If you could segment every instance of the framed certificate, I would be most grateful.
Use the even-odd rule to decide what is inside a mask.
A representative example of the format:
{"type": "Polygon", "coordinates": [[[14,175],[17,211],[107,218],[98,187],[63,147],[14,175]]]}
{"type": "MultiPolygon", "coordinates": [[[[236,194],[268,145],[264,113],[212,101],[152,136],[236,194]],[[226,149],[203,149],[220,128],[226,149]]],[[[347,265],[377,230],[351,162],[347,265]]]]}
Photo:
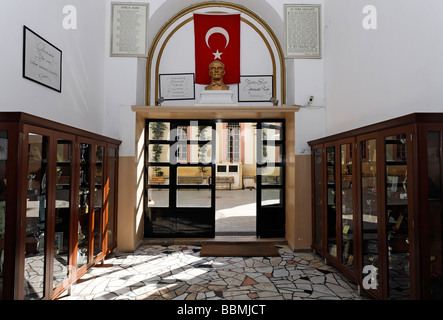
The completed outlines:
{"type": "Polygon", "coordinates": [[[25,26],[24,27],[23,64],[23,77],[29,80],[33,81],[56,91],[61,92],[62,66],[62,51],[25,26]]]}
{"type": "Polygon", "coordinates": [[[240,76],[240,82],[238,86],[238,102],[270,102],[270,100],[273,96],[273,75],[252,75],[248,76],[240,76]]]}
{"type": "Polygon", "coordinates": [[[284,36],[285,58],[321,58],[321,5],[284,5],[284,20],[285,32],[284,36]]]}
{"type": "Polygon", "coordinates": [[[141,3],[125,2],[121,3],[115,2],[111,2],[111,49],[110,56],[115,57],[147,57],[148,51],[148,24],[149,4],[145,3],[141,3]]]}
{"type": "Polygon", "coordinates": [[[195,99],[194,73],[180,73],[176,74],[159,74],[159,84],[160,82],[159,91],[160,96],[165,100],[191,100],[195,99]]]}

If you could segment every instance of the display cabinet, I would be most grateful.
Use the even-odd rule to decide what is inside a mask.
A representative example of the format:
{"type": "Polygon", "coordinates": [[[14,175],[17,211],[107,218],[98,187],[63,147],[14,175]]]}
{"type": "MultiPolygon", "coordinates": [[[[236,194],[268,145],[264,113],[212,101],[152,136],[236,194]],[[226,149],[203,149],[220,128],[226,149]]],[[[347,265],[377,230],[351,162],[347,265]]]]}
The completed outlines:
{"type": "Polygon", "coordinates": [[[360,288],[377,299],[442,299],[443,280],[442,273],[442,247],[443,171],[442,152],[443,114],[429,113],[416,113],[309,142],[312,148],[313,212],[313,249],[358,284],[360,288]]]}
{"type": "Polygon", "coordinates": [[[116,198],[119,141],[20,112],[0,112],[0,119],[0,268],[0,298],[11,300],[30,300],[53,299],[65,290],[92,266],[100,261],[116,247],[116,198]]]}

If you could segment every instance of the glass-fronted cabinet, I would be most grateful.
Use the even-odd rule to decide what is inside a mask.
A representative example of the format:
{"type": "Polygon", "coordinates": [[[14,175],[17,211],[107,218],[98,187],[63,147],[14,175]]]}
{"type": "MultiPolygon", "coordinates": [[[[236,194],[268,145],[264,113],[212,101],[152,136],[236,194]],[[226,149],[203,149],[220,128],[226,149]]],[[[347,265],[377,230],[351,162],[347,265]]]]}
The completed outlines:
{"type": "Polygon", "coordinates": [[[416,113],[309,142],[312,149],[313,221],[312,248],[357,284],[362,291],[377,299],[401,300],[412,299],[443,299],[443,239],[442,234],[443,218],[443,114],[416,113]],[[337,222],[334,226],[334,214],[337,222]]]}
{"type": "Polygon", "coordinates": [[[69,127],[24,113],[16,112],[0,112],[0,299],[13,300],[46,300],[56,298],[90,267],[99,261],[116,246],[116,179],[118,164],[118,151],[119,141],[69,127]],[[105,237],[111,233],[110,247],[105,241],[105,237]],[[105,230],[104,221],[110,221],[110,226],[105,230]],[[102,192],[107,185],[106,198],[102,192]],[[112,202],[109,206],[108,199],[112,202]]]}

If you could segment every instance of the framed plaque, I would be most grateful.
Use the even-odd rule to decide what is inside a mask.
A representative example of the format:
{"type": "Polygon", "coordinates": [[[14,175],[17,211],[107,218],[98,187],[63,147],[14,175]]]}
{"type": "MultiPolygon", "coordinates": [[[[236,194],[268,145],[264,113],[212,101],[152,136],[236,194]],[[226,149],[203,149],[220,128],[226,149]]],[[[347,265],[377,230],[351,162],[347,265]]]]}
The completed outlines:
{"type": "Polygon", "coordinates": [[[191,100],[195,99],[195,88],[194,73],[180,73],[176,74],[159,74],[159,84],[160,82],[159,91],[160,96],[165,100],[191,100]]]}
{"type": "Polygon", "coordinates": [[[238,86],[238,102],[269,102],[273,95],[273,75],[251,75],[249,76],[240,76],[240,82],[238,86]]]}
{"type": "Polygon", "coordinates": [[[62,66],[62,51],[25,26],[24,27],[23,64],[23,77],[29,80],[33,81],[56,91],[61,92],[62,66]]]}
{"type": "Polygon", "coordinates": [[[285,57],[288,58],[321,58],[321,5],[284,5],[284,17],[285,33],[284,37],[285,57]]]}
{"type": "Polygon", "coordinates": [[[141,3],[125,2],[121,3],[115,2],[111,2],[111,49],[110,56],[115,57],[147,57],[148,51],[148,25],[149,3],[141,3]]]}

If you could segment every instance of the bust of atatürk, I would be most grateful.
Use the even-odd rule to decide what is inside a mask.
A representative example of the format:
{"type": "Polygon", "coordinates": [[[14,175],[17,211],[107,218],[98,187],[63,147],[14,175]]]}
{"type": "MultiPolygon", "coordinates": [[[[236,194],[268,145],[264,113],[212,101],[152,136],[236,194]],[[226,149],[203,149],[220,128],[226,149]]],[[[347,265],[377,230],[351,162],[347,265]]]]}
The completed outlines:
{"type": "Polygon", "coordinates": [[[220,61],[216,60],[209,64],[209,74],[211,78],[211,82],[207,87],[206,85],[205,90],[229,90],[229,86],[226,86],[223,81],[223,77],[225,74],[225,68],[224,64],[220,61]]]}

